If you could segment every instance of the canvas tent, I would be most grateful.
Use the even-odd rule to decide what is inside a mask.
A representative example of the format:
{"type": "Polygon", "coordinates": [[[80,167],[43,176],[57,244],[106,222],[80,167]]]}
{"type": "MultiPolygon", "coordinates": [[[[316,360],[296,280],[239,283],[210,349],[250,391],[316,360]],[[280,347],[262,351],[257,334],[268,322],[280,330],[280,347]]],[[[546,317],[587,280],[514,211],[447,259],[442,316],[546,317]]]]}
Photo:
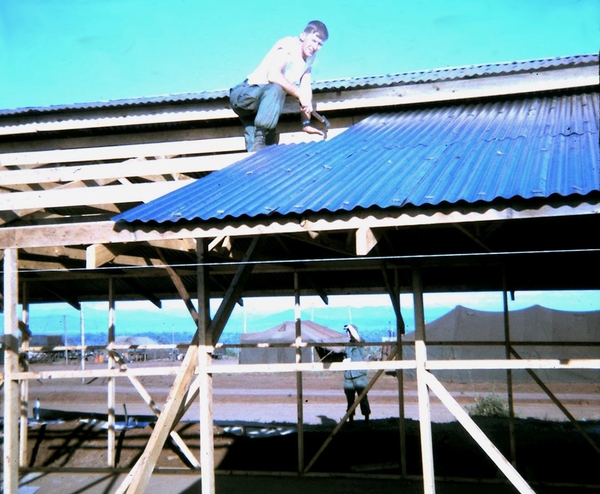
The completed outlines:
{"type": "MultiPolygon", "coordinates": [[[[340,356],[345,351],[345,347],[332,347],[327,345],[333,343],[346,343],[348,339],[346,335],[311,321],[301,321],[301,336],[303,342],[316,343],[323,343],[317,347],[307,347],[302,349],[302,362],[315,362],[323,358],[327,360],[335,360],[335,356],[340,356]]],[[[241,348],[239,363],[244,364],[269,363],[295,363],[295,347],[280,347],[266,346],[257,348],[241,348]]],[[[295,321],[287,321],[264,331],[248,333],[240,335],[240,344],[290,344],[294,342],[296,337],[295,321]]]]}
{"type": "MultiPolygon", "coordinates": [[[[510,340],[521,358],[555,358],[559,359],[600,358],[600,311],[576,312],[554,310],[536,305],[528,308],[509,312],[510,340]],[[519,345],[518,342],[544,342],[544,345],[519,345]],[[582,345],[570,346],[580,341],[582,345]],[[557,345],[548,346],[550,342],[557,345]]],[[[475,310],[458,306],[450,312],[426,325],[426,339],[428,343],[428,357],[434,359],[505,359],[505,345],[450,345],[438,346],[431,343],[438,342],[504,342],[505,338],[504,313],[475,310]]],[[[476,370],[457,370],[435,371],[440,379],[457,382],[498,382],[506,380],[506,372],[501,370],[476,370]]],[[[535,373],[544,380],[559,382],[597,382],[600,377],[597,370],[570,370],[566,371],[539,370],[535,373]]],[[[402,338],[408,344],[403,347],[404,358],[414,358],[414,350],[409,342],[414,342],[414,332],[402,338]]],[[[513,371],[513,380],[517,382],[525,382],[531,379],[525,371],[513,371]]]]}
{"type": "Polygon", "coordinates": [[[144,348],[147,346],[159,346],[158,342],[149,337],[143,336],[124,336],[115,338],[115,346],[128,345],[130,348],[118,351],[125,357],[132,360],[152,360],[169,358],[170,354],[170,350],[162,348],[144,348]]]}

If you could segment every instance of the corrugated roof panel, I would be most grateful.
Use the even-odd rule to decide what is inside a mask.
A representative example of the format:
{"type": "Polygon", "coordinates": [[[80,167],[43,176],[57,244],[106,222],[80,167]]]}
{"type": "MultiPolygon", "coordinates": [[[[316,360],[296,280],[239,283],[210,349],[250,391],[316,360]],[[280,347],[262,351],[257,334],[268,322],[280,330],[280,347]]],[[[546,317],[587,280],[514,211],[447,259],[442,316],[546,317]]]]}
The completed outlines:
{"type": "MultiPolygon", "coordinates": [[[[583,66],[598,63],[600,56],[596,54],[566,56],[536,60],[504,62],[406,72],[402,73],[327,80],[313,82],[313,91],[327,91],[357,88],[370,88],[409,84],[438,82],[451,80],[534,72],[542,69],[546,70],[571,66],[583,66]]],[[[159,95],[150,97],[128,98],[106,101],[11,109],[0,109],[0,115],[16,115],[26,113],[41,113],[71,110],[87,110],[158,104],[171,104],[200,102],[226,98],[229,93],[229,89],[159,95]]],[[[239,81],[231,81],[234,86],[239,81]]]]}
{"type": "Polygon", "coordinates": [[[211,220],[324,211],[347,211],[372,208],[394,208],[409,204],[416,206],[464,202],[490,202],[496,199],[581,195],[600,190],[598,139],[598,93],[522,99],[416,110],[370,116],[331,140],[304,144],[273,146],[156,200],[116,216],[115,220],[153,222],[185,220],[211,220]]]}

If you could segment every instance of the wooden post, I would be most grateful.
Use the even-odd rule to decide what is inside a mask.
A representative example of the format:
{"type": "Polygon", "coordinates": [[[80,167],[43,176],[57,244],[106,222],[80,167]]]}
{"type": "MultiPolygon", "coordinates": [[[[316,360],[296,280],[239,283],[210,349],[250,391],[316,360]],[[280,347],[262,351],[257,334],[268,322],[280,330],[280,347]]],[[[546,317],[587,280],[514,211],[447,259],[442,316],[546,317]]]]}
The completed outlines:
{"type": "MultiPolygon", "coordinates": [[[[303,389],[302,372],[296,372],[297,400],[298,453],[298,471],[301,475],[304,471],[304,458],[303,409],[303,389]]],[[[302,363],[302,350],[301,345],[302,341],[301,328],[301,316],[300,297],[298,273],[294,272],[295,315],[295,340],[296,346],[295,351],[296,363],[302,363]]]]}
{"type": "MultiPolygon", "coordinates": [[[[512,370],[508,368],[506,372],[507,386],[507,394],[509,414],[509,428],[510,456],[512,465],[516,467],[516,449],[514,405],[512,370]]],[[[508,302],[506,276],[506,272],[504,269],[502,273],[503,294],[503,298],[505,350],[505,357],[508,361],[512,358],[511,349],[512,347],[510,333],[510,324],[508,302]]]]}
{"type": "MultiPolygon", "coordinates": [[[[115,466],[116,437],[115,426],[115,419],[116,397],[115,378],[109,377],[107,388],[107,404],[108,416],[107,424],[108,428],[107,433],[107,466],[111,468],[115,466]]],[[[113,370],[116,366],[113,352],[115,341],[115,308],[114,285],[113,278],[109,278],[109,296],[108,319],[108,368],[113,370]]]]}
{"type": "Polygon", "coordinates": [[[17,494],[19,485],[19,384],[11,378],[14,372],[18,372],[18,322],[17,315],[18,293],[18,251],[14,249],[6,249],[4,253],[4,338],[4,424],[3,431],[4,435],[3,448],[3,493],[8,494],[17,494]]]}
{"type": "MultiPolygon", "coordinates": [[[[403,369],[397,369],[396,374],[398,387],[399,407],[399,428],[400,450],[400,457],[401,475],[405,477],[407,473],[406,454],[406,441],[405,418],[404,383],[404,376],[403,369]]],[[[405,324],[401,314],[400,297],[398,270],[395,268],[395,290],[394,297],[396,298],[398,306],[398,312],[396,318],[396,358],[403,361],[403,356],[402,335],[405,334],[405,324]]]]}
{"type": "Polygon", "coordinates": [[[198,262],[197,273],[198,321],[197,319],[199,348],[198,357],[198,367],[200,387],[199,393],[201,457],[200,461],[202,474],[201,479],[201,493],[215,494],[215,476],[213,422],[213,387],[212,376],[210,372],[210,349],[213,343],[211,334],[207,334],[210,322],[209,289],[209,277],[208,268],[205,264],[207,254],[206,241],[202,239],[197,239],[197,258],[198,262]]]}
{"type": "MultiPolygon", "coordinates": [[[[19,464],[20,468],[24,468],[28,466],[28,418],[29,396],[29,380],[24,379],[20,383],[21,402],[20,419],[20,431],[19,464]]],[[[24,332],[21,343],[22,349],[26,353],[29,346],[29,307],[27,283],[23,283],[22,302],[22,320],[23,324],[27,330],[27,336],[24,332]]]]}
{"type": "Polygon", "coordinates": [[[422,460],[424,494],[435,494],[434,463],[429,393],[427,383],[426,355],[425,334],[425,323],[423,297],[422,275],[420,267],[413,267],[413,289],[415,324],[415,350],[419,416],[422,460]]]}
{"type": "MultiPolygon", "coordinates": [[[[114,494],[141,494],[145,491],[153,470],[165,441],[180,416],[181,408],[185,402],[195,372],[198,367],[200,330],[196,330],[168,396],[164,408],[159,417],[152,433],[141,456],[114,494]]],[[[259,237],[255,237],[251,243],[238,270],[235,275],[214,318],[211,322],[206,333],[210,335],[212,340],[218,340],[227,320],[231,313],[241,291],[243,283],[251,271],[252,266],[249,262],[259,242],[259,237]]],[[[163,265],[171,276],[187,307],[195,321],[199,324],[200,318],[190,299],[181,280],[169,265],[163,265]]],[[[214,494],[214,485],[212,493],[209,486],[205,494],[214,494]]],[[[208,283],[207,276],[204,285],[208,283]]]]}

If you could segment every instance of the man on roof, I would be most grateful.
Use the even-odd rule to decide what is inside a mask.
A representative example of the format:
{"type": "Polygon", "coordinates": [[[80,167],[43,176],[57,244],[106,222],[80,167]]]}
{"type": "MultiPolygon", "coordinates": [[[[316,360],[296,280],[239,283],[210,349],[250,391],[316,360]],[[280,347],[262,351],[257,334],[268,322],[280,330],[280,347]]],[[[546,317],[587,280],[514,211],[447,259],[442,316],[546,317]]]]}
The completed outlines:
{"type": "Polygon", "coordinates": [[[247,151],[257,151],[275,142],[275,130],[284,105],[286,95],[289,94],[298,100],[303,131],[310,134],[325,135],[322,131],[310,125],[311,115],[313,108],[312,101],[311,70],[316,54],[328,38],[328,30],[322,22],[315,20],[308,23],[298,37],[286,37],[277,41],[258,66],[243,82],[230,90],[230,100],[232,108],[239,117],[243,125],[247,151]]]}

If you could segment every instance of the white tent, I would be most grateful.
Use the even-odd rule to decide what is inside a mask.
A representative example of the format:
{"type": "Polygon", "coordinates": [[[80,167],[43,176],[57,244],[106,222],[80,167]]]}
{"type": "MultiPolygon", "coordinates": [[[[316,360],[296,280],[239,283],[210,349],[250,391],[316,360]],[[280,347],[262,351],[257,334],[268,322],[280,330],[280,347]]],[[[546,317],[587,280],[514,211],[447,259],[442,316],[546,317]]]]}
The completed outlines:
{"type": "Polygon", "coordinates": [[[171,350],[166,349],[154,348],[138,348],[141,347],[159,345],[158,342],[149,337],[143,336],[122,336],[115,339],[115,345],[119,346],[124,345],[130,346],[130,349],[120,350],[119,351],[123,356],[132,360],[151,360],[169,358],[171,350]]]}
{"type": "MultiPolygon", "coordinates": [[[[302,349],[302,362],[315,362],[321,359],[334,360],[336,355],[340,355],[345,351],[345,347],[331,347],[327,344],[336,343],[345,343],[349,340],[346,335],[311,321],[301,321],[301,336],[303,342],[322,343],[317,347],[307,347],[302,349]]],[[[295,363],[295,348],[289,347],[271,347],[247,348],[241,347],[239,364],[260,363],[295,363]]],[[[287,321],[265,331],[248,333],[240,335],[240,344],[290,344],[294,342],[296,337],[295,321],[287,321]]]]}
{"type": "MultiPolygon", "coordinates": [[[[510,339],[514,348],[522,358],[555,358],[559,359],[590,358],[600,358],[600,311],[574,312],[555,310],[536,305],[528,308],[509,312],[510,339]],[[553,342],[556,346],[528,345],[519,345],[518,342],[553,342]],[[575,342],[583,342],[580,346],[567,346],[560,343],[572,344],[575,342]]],[[[449,313],[426,325],[426,342],[460,342],[505,342],[504,313],[474,310],[462,306],[458,306],[449,313]]],[[[467,345],[438,346],[431,344],[427,346],[428,359],[505,359],[505,346],[467,345]]],[[[435,372],[441,379],[459,382],[483,381],[488,382],[506,381],[506,371],[498,370],[455,370],[435,372]]],[[[575,370],[539,370],[535,373],[544,380],[563,382],[574,382],[599,381],[598,371],[575,370]]],[[[414,332],[402,338],[408,343],[403,350],[405,358],[414,358],[414,351],[410,344],[414,339],[414,332]]],[[[514,381],[527,381],[531,379],[526,371],[513,371],[514,381]]]]}

